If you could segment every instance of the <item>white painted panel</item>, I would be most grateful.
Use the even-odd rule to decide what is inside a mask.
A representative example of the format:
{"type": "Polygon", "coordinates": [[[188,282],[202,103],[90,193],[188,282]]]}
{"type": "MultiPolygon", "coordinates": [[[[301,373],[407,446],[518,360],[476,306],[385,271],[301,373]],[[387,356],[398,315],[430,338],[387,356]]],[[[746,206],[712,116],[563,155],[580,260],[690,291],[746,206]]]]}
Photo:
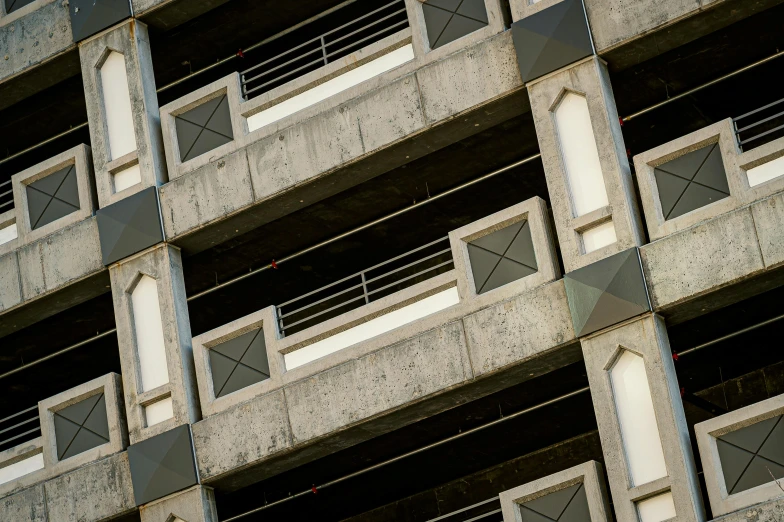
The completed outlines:
{"type": "Polygon", "coordinates": [[[754,168],[747,170],[748,181],[750,186],[753,187],[778,177],[784,175],[784,156],[781,157],[754,168]]]}
{"type": "Polygon", "coordinates": [[[124,56],[120,53],[112,51],[106,59],[100,69],[100,73],[107,130],[109,135],[109,141],[111,158],[116,159],[137,149],[136,138],[134,129],[125,60],[124,56]]]}
{"type": "Polygon", "coordinates": [[[634,487],[642,485],[667,475],[660,436],[657,424],[643,359],[630,351],[624,351],[619,357],[610,371],[612,386],[621,432],[623,444],[634,487]]]}
{"type": "Polygon", "coordinates": [[[155,388],[169,382],[168,372],[157,285],[157,281],[150,276],[144,275],[133,290],[131,296],[134,323],[141,377],[142,392],[155,388]]]}
{"type": "Polygon", "coordinates": [[[25,459],[0,469],[0,484],[3,484],[19,478],[23,476],[44,468],[44,461],[42,453],[38,453],[25,459]]]}
{"type": "Polygon", "coordinates": [[[290,353],[284,355],[285,366],[289,370],[298,367],[335,352],[384,333],[459,303],[458,291],[454,287],[436,294],[366,322],[290,353]]]}
{"type": "Polygon", "coordinates": [[[612,221],[608,221],[585,231],[581,234],[582,236],[584,247],[584,251],[586,254],[617,242],[616,230],[612,221]]]}
{"type": "Polygon", "coordinates": [[[589,111],[585,97],[574,93],[567,93],[555,109],[555,121],[560,148],[570,190],[575,216],[580,216],[608,205],[608,200],[589,111]]]}
{"type": "Polygon", "coordinates": [[[114,192],[118,193],[141,182],[141,175],[140,166],[138,163],[128,168],[120,171],[113,175],[114,185],[114,192]]]}
{"type": "Polygon", "coordinates": [[[18,232],[16,223],[12,223],[0,229],[0,245],[9,242],[18,237],[18,232]]]}
{"type": "Polygon", "coordinates": [[[160,423],[173,417],[173,406],[172,397],[167,398],[150,404],[143,408],[147,427],[160,423]]]}
{"type": "Polygon", "coordinates": [[[637,508],[641,522],[661,522],[675,517],[676,513],[672,493],[668,492],[644,500],[637,503],[637,508]]]}
{"type": "Polygon", "coordinates": [[[308,90],[249,117],[246,121],[251,132],[315,104],[409,61],[414,59],[413,45],[409,44],[338,76],[308,90]]]}

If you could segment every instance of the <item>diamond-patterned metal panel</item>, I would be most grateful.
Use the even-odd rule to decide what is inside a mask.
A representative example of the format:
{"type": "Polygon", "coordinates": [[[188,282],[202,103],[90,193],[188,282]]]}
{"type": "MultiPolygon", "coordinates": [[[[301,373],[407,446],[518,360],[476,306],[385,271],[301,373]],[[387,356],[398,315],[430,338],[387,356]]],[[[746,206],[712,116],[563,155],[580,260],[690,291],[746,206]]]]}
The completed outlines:
{"type": "Polygon", "coordinates": [[[478,295],[538,272],[538,268],[528,221],[524,220],[467,243],[470,262],[474,278],[475,287],[478,295]]]}
{"type": "Polygon", "coordinates": [[[5,0],[6,10],[6,14],[10,14],[19,9],[35,1],[36,0],[5,0]]]}
{"type": "Polygon", "coordinates": [[[575,331],[579,337],[586,335],[651,310],[647,289],[637,248],[632,248],[569,273],[564,276],[567,298],[575,331]]]}
{"type": "Polygon", "coordinates": [[[654,171],[663,214],[665,220],[672,219],[730,196],[727,178],[722,159],[719,144],[714,145],[694,151],[656,167],[654,171]]]}
{"type": "Polygon", "coordinates": [[[484,0],[427,0],[422,6],[429,42],[431,49],[435,49],[480,29],[488,25],[488,19],[484,0]]]}
{"type": "Polygon", "coordinates": [[[35,230],[72,213],[80,209],[78,186],[75,165],[71,165],[25,186],[26,191],[31,229],[35,230]]]}
{"type": "Polygon", "coordinates": [[[136,505],[141,505],[192,486],[198,483],[190,430],[188,425],[183,425],[130,446],[127,451],[130,467],[136,505]]]}
{"type": "Polygon", "coordinates": [[[216,398],[224,396],[251,385],[269,378],[270,373],[264,338],[263,329],[259,328],[246,333],[209,349],[210,366],[212,375],[214,393],[216,398]]]}
{"type": "Polygon", "coordinates": [[[729,433],[717,438],[717,447],[728,494],[735,494],[780,479],[784,479],[784,421],[781,415],[751,425],[729,433]]]}
{"type": "Polygon", "coordinates": [[[163,241],[163,233],[158,203],[156,187],[150,187],[101,209],[96,213],[99,236],[104,264],[108,265],[163,241]]]}
{"type": "Polygon", "coordinates": [[[175,117],[175,122],[180,153],[182,163],[201,155],[229,142],[234,141],[229,106],[227,96],[223,95],[175,117]]]}
{"type": "Polygon", "coordinates": [[[580,483],[548,494],[519,505],[522,522],[590,522],[591,520],[584,484],[580,483]]]}
{"type": "Polygon", "coordinates": [[[581,0],[564,0],[512,24],[512,36],[518,59],[519,68],[524,82],[530,81],[594,54],[590,32],[584,8],[581,0]]]}
{"type": "Polygon", "coordinates": [[[110,27],[121,21],[131,17],[130,0],[69,0],[68,4],[70,15],[74,42],[78,42],[101,31],[110,27]]]}
{"type": "Polygon", "coordinates": [[[83,400],[54,413],[54,426],[58,460],[63,460],[91,449],[110,442],[110,438],[104,393],[102,393],[83,400]]]}

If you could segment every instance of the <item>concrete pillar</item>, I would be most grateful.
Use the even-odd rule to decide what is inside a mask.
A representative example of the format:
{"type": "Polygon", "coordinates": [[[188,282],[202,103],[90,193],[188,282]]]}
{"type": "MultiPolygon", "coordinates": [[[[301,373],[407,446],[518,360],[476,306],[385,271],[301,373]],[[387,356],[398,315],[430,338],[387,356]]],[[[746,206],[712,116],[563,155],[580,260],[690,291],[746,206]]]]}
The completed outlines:
{"type": "Polygon", "coordinates": [[[151,186],[158,186],[167,181],[166,164],[160,126],[160,118],[147,27],[137,20],[132,19],[81,42],[79,48],[93,155],[99,204],[101,208],[151,186]]]}
{"type": "Polygon", "coordinates": [[[162,243],[109,266],[122,370],[124,393],[131,445],[168,431],[178,426],[199,421],[200,414],[191,344],[191,335],[180,251],[176,247],[162,243]]]}
{"type": "Polygon", "coordinates": [[[627,156],[606,64],[596,56],[592,55],[575,63],[527,83],[529,95],[559,241],[566,271],[570,272],[622,251],[642,244],[642,230],[627,156]]]}
{"type": "Polygon", "coordinates": [[[141,507],[139,511],[141,522],[218,522],[214,493],[212,488],[200,486],[193,487],[147,504],[141,507]]]}
{"type": "Polygon", "coordinates": [[[617,520],[624,522],[703,521],[705,517],[690,441],[664,320],[656,314],[648,314],[583,338],[581,342],[617,520]]]}

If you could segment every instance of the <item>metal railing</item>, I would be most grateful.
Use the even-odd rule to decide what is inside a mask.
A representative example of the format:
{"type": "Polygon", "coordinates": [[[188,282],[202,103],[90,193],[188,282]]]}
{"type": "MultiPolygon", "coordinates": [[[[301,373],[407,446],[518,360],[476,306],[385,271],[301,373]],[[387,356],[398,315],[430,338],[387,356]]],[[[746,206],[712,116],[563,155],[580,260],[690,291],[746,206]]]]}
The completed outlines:
{"type": "Polygon", "coordinates": [[[371,44],[408,27],[408,20],[404,0],[394,0],[381,6],[361,14],[352,20],[296,45],[284,51],[265,58],[259,63],[241,72],[241,81],[243,94],[246,99],[256,96],[277,86],[322,67],[360,48],[371,44]]]}
{"type": "Polygon", "coordinates": [[[7,182],[0,183],[0,214],[5,212],[14,208],[14,203],[11,184],[11,180],[5,181],[7,182]]]}
{"type": "Polygon", "coordinates": [[[780,137],[784,136],[784,104],[784,98],[776,101],[742,115],[733,119],[735,134],[741,151],[752,149],[780,137]],[[746,145],[753,142],[753,145],[746,145]],[[739,124],[742,119],[743,123],[739,124]]]}
{"type": "Polygon", "coordinates": [[[292,334],[328,320],[425,280],[430,279],[453,268],[452,255],[447,236],[417,248],[288,301],[276,307],[279,329],[284,336],[292,334]]]}
{"type": "Polygon", "coordinates": [[[38,413],[38,406],[36,405],[20,412],[11,415],[0,420],[0,451],[2,451],[18,445],[33,439],[40,435],[40,421],[38,413]]]}

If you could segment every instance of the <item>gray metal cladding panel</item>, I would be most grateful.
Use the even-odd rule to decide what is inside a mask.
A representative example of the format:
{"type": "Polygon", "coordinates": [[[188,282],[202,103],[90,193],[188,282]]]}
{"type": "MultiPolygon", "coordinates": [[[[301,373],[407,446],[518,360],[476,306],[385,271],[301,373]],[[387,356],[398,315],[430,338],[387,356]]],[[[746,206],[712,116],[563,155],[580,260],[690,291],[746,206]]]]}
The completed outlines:
{"type": "Polygon", "coordinates": [[[594,54],[590,32],[584,8],[581,0],[565,0],[512,24],[512,35],[522,79],[527,82],[554,71],[594,54]]]}
{"type": "Polygon", "coordinates": [[[31,229],[35,230],[72,213],[80,209],[77,178],[74,164],[64,168],[25,186],[31,229]]]}
{"type": "Polygon", "coordinates": [[[637,248],[632,248],[609,257],[564,275],[567,298],[575,330],[578,336],[584,336],[651,310],[646,284],[637,248]]]}
{"type": "Polygon", "coordinates": [[[198,484],[193,448],[189,426],[183,425],[130,446],[127,451],[130,467],[136,505],[141,505],[198,484]]]}
{"type": "Polygon", "coordinates": [[[184,162],[208,152],[220,146],[233,141],[233,134],[229,106],[227,96],[223,95],[175,117],[175,123],[181,159],[184,162]]]}
{"type": "Polygon", "coordinates": [[[590,514],[584,485],[580,483],[545,495],[519,505],[522,522],[591,522],[590,514]]]}
{"type": "Polygon", "coordinates": [[[131,17],[130,0],[69,0],[68,4],[71,21],[74,42],[78,42],[131,17]]]}
{"type": "Polygon", "coordinates": [[[467,247],[477,293],[481,294],[532,274],[536,273],[538,269],[529,224],[526,220],[509,226],[486,235],[468,243],[467,247]]]}
{"type": "Polygon", "coordinates": [[[107,265],[134,254],[163,241],[164,237],[162,228],[156,187],[150,187],[101,209],[96,214],[103,260],[103,264],[107,265]]]}
{"type": "Polygon", "coordinates": [[[8,15],[19,9],[35,1],[35,0],[5,0],[6,11],[5,11],[8,15]]]}
{"type": "Polygon", "coordinates": [[[263,330],[259,328],[251,331],[211,348],[209,354],[214,393],[216,398],[224,396],[261,381],[268,379],[270,375],[263,330]]]}
{"type": "Polygon", "coordinates": [[[658,166],[654,170],[657,188],[665,220],[673,219],[717,201],[729,197],[729,187],[719,145],[716,144],[697,150],[658,166]]]}
{"type": "Polygon", "coordinates": [[[781,415],[745,427],[718,437],[717,447],[728,494],[735,494],[780,479],[784,478],[784,421],[781,415]]]}
{"type": "Polygon", "coordinates": [[[58,460],[63,460],[101,445],[110,442],[105,400],[104,394],[102,393],[83,400],[54,413],[55,438],[57,449],[58,460]]]}
{"type": "Polygon", "coordinates": [[[422,6],[429,42],[431,49],[435,49],[469,34],[488,25],[488,19],[484,0],[427,0],[422,6]]]}

